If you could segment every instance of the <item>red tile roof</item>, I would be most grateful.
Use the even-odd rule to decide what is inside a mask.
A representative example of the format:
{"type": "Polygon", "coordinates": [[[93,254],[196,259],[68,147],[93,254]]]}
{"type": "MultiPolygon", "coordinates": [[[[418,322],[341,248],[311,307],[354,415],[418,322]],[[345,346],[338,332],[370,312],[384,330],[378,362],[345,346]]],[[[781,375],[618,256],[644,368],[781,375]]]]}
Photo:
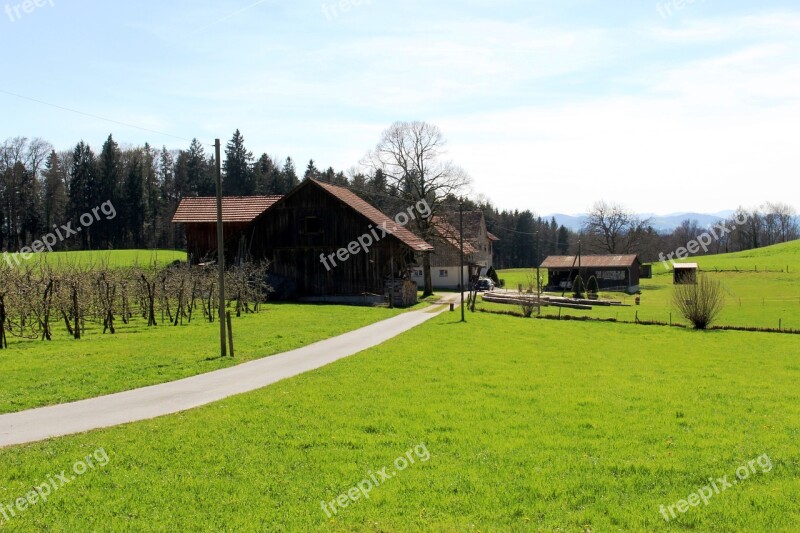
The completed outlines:
{"type": "MultiPolygon", "coordinates": [[[[281,196],[251,196],[247,197],[223,197],[223,222],[234,223],[248,223],[252,221],[279,200],[281,196]]],[[[216,202],[216,197],[188,197],[182,199],[172,219],[172,223],[216,223],[217,219],[216,202]]]]}
{"type": "MultiPolygon", "coordinates": [[[[580,260],[581,268],[609,268],[632,267],[640,262],[637,255],[581,255],[580,260]]],[[[541,265],[542,268],[556,269],[569,269],[573,267],[578,268],[578,263],[577,256],[549,256],[541,265]]]]}
{"type": "MultiPolygon", "coordinates": [[[[444,240],[455,248],[460,249],[460,232],[455,226],[451,224],[442,216],[437,216],[433,218],[434,226],[437,232],[444,240]]],[[[465,212],[465,223],[464,254],[472,254],[478,252],[476,245],[469,237],[470,228],[474,229],[474,224],[467,223],[465,212]]]]}
{"type": "Polygon", "coordinates": [[[314,183],[368,219],[376,226],[382,226],[396,238],[414,250],[422,252],[433,251],[433,246],[432,246],[405,227],[400,225],[376,208],[349,190],[345,188],[314,180],[310,180],[314,183]]]}

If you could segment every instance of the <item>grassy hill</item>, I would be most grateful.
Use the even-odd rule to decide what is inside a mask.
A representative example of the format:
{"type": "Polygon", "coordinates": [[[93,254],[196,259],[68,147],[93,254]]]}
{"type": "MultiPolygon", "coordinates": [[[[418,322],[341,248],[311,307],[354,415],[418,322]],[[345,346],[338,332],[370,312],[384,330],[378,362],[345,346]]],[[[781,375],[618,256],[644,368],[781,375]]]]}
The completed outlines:
{"type": "Polygon", "coordinates": [[[35,254],[26,261],[20,254],[9,254],[3,257],[3,263],[15,266],[35,265],[44,263],[55,266],[62,265],[77,265],[82,266],[103,264],[112,267],[127,267],[136,265],[147,266],[154,264],[165,265],[177,260],[186,261],[186,252],[167,250],[108,250],[102,251],[47,252],[35,254]]]}
{"type": "Polygon", "coordinates": [[[83,338],[76,341],[63,334],[54,335],[53,341],[22,340],[9,335],[9,349],[0,352],[0,414],[83,399],[175,380],[227,367],[291,350],[395,316],[406,310],[383,308],[286,304],[268,304],[257,314],[246,314],[233,320],[236,358],[219,359],[219,326],[200,319],[180,326],[160,324],[149,329],[143,320],[133,321],[127,325],[119,323],[116,335],[102,334],[102,326],[90,322],[83,338]]]}
{"type": "MultiPolygon", "coordinates": [[[[732,326],[776,328],[780,325],[784,328],[800,329],[800,240],[787,243],[738,253],[715,255],[687,259],[681,262],[697,262],[704,274],[721,282],[726,296],[726,306],[719,320],[719,324],[732,326]]],[[[633,321],[638,316],[642,320],[684,323],[672,306],[672,271],[666,271],[661,263],[655,263],[653,279],[641,281],[641,306],[634,306],[634,297],[619,293],[604,293],[602,297],[622,301],[630,307],[595,308],[591,311],[566,310],[561,313],[576,316],[588,316],[633,321]]],[[[536,271],[529,269],[499,271],[499,276],[505,279],[509,288],[516,289],[517,283],[526,283],[527,275],[536,271]]],[[[486,308],[501,309],[508,307],[483,304],[486,308]]],[[[545,313],[558,314],[558,310],[545,309],[545,313]]]]}
{"type": "Polygon", "coordinates": [[[677,530],[714,531],[792,531],[800,521],[800,471],[797,339],[792,336],[734,332],[704,332],[614,324],[538,321],[476,313],[463,325],[448,313],[379,347],[267,388],[178,415],[0,451],[0,502],[7,503],[101,446],[111,459],[106,466],[91,471],[6,524],[7,531],[266,531],[640,531],[677,530]],[[737,468],[764,457],[749,477],[667,523],[660,512],[708,484],[708,478],[735,480],[737,468]],[[328,518],[320,502],[329,502],[386,467],[390,476],[364,497],[328,518]],[[423,444],[431,456],[400,471],[394,467],[398,457],[423,444]]]}
{"type": "MultiPolygon", "coordinates": [[[[779,271],[788,269],[791,273],[800,271],[800,240],[776,245],[734,253],[704,256],[686,259],[679,262],[697,262],[702,270],[728,270],[757,271],[770,270],[779,271]]],[[[660,268],[659,272],[665,272],[662,263],[655,263],[654,267],[660,268]]]]}

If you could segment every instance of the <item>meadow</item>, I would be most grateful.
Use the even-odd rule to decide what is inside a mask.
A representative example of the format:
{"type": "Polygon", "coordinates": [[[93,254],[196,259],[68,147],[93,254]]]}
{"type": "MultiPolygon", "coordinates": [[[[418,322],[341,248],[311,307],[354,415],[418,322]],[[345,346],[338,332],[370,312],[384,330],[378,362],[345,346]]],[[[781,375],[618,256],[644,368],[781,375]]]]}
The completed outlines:
{"type": "MultiPolygon", "coordinates": [[[[720,282],[725,294],[725,307],[718,320],[719,325],[746,327],[800,329],[800,240],[788,243],[744,252],[687,259],[681,262],[698,262],[702,274],[720,282]]],[[[635,297],[621,293],[601,293],[601,298],[622,301],[627,307],[597,307],[590,311],[563,309],[562,315],[608,318],[633,322],[637,317],[641,320],[683,324],[687,323],[672,307],[672,272],[666,270],[660,262],[653,265],[653,278],[641,280],[641,305],[635,305],[635,297]]],[[[526,287],[528,277],[533,270],[527,269],[499,271],[499,277],[506,280],[506,287],[514,291],[520,282],[526,287]]],[[[484,309],[501,310],[510,307],[484,303],[484,309]]],[[[558,308],[543,308],[543,314],[559,314],[558,308]]]]}
{"type": "Polygon", "coordinates": [[[53,266],[68,265],[86,266],[91,265],[104,265],[110,267],[128,267],[137,265],[148,266],[155,264],[159,266],[165,266],[175,261],[186,261],[186,252],[169,250],[107,250],[105,251],[82,251],[41,253],[33,254],[27,259],[21,255],[14,253],[10,254],[4,253],[2,258],[5,263],[15,268],[45,264],[53,266]]]}
{"type": "MultiPolygon", "coordinates": [[[[460,313],[446,313],[386,343],[333,364],[262,389],[176,415],[0,450],[0,510],[99,449],[109,458],[29,508],[0,519],[3,531],[674,531],[795,531],[800,519],[800,369],[798,336],[734,331],[710,331],[610,323],[537,320],[470,312],[460,324],[460,313]],[[366,497],[355,488],[366,480],[376,480],[366,497]],[[424,460],[409,453],[422,448],[430,455],[424,460]],[[402,457],[418,459],[401,470],[402,457]]],[[[134,387],[140,362],[149,362],[140,375],[163,381],[236,362],[192,355],[171,360],[172,352],[192,354],[191,344],[216,346],[214,324],[131,331],[129,338],[95,335],[87,342],[66,340],[44,357],[39,351],[48,343],[29,343],[0,354],[6,409],[114,389],[134,387]],[[118,372],[92,368],[92,363],[125,361],[118,372]],[[89,353],[62,351],[75,346],[89,353]]],[[[287,348],[283,344],[311,342],[295,335],[328,336],[400,312],[386,309],[268,304],[260,315],[246,315],[233,323],[242,336],[242,361],[287,348]]],[[[736,290],[775,294],[794,290],[792,248],[769,254],[777,261],[789,260],[790,271],[740,280],[736,290]]],[[[643,303],[670,294],[665,274],[658,273],[643,293],[643,303]]],[[[733,320],[759,316],[743,310],[733,320]]]]}
{"type": "Polygon", "coordinates": [[[397,309],[325,305],[267,304],[256,314],[246,314],[233,319],[235,358],[219,358],[219,324],[200,320],[178,326],[165,325],[149,328],[141,318],[126,325],[120,323],[116,335],[102,334],[102,326],[90,324],[86,335],[79,341],[59,334],[50,342],[10,339],[8,350],[0,350],[0,414],[88,398],[176,380],[284,352],[345,333],[404,312],[397,309]]]}
{"type": "Polygon", "coordinates": [[[459,324],[458,313],[449,313],[380,346],[324,368],[265,388],[186,413],[0,451],[0,506],[101,447],[109,455],[108,465],[92,470],[3,525],[6,531],[577,531],[793,531],[800,522],[800,447],[800,401],[797,341],[793,336],[738,332],[708,332],[614,324],[543,321],[475,313],[459,324]],[[682,514],[673,506],[718,478],[734,479],[738,468],[758,459],[770,465],[682,514]],[[386,466],[389,478],[333,516],[321,508],[386,466]],[[398,471],[396,459],[422,444],[431,457],[398,471]],[[672,506],[677,518],[665,520],[659,506],[672,506]]]}

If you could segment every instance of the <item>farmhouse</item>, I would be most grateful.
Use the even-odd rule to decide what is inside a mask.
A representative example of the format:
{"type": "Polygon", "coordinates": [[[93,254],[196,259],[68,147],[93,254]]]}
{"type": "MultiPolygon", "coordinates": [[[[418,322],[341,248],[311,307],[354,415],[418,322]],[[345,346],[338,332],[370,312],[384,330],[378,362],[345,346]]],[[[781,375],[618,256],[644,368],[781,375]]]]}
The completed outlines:
{"type": "MultiPolygon", "coordinates": [[[[416,302],[416,284],[409,279],[411,269],[421,263],[421,254],[433,252],[432,246],[347,189],[310,179],[303,182],[283,197],[257,197],[249,205],[242,199],[227,199],[232,211],[224,213],[226,237],[226,261],[268,260],[270,264],[270,283],[277,291],[276,296],[281,298],[349,302],[382,301],[388,285],[398,298],[396,303],[406,305],[416,302]],[[243,212],[234,212],[238,206],[243,212]]],[[[216,245],[215,224],[201,225],[185,213],[194,207],[208,203],[210,199],[184,199],[173,221],[186,224],[188,246],[194,258],[207,257],[211,248],[216,245]]],[[[415,216],[410,210],[406,215],[415,216]]]]}
{"type": "MultiPolygon", "coordinates": [[[[439,216],[432,218],[436,234],[433,240],[434,251],[430,261],[433,289],[457,289],[460,281],[459,272],[461,267],[460,246],[460,222],[458,213],[448,216],[439,216]]],[[[477,280],[479,276],[484,275],[493,265],[493,243],[499,239],[488,231],[483,213],[479,211],[463,212],[464,242],[464,282],[468,284],[477,280]]],[[[424,281],[422,268],[416,268],[413,273],[413,280],[422,285],[424,281]]]]}
{"type": "Polygon", "coordinates": [[[611,291],[623,291],[632,294],[638,292],[639,288],[640,270],[641,263],[636,255],[584,255],[580,256],[550,256],[541,264],[541,268],[548,269],[548,283],[547,290],[554,290],[571,289],[573,280],[580,274],[585,284],[591,276],[596,277],[600,290],[611,291]]]}

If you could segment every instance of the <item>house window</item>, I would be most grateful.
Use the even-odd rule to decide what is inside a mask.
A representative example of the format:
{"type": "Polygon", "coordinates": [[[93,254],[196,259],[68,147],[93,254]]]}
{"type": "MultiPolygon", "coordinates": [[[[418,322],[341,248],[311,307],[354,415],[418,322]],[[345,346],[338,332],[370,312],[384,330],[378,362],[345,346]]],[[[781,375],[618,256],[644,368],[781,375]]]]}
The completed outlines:
{"type": "Polygon", "coordinates": [[[444,278],[448,277],[448,271],[444,269],[441,269],[439,272],[439,276],[440,278],[444,278]]]}
{"type": "Polygon", "coordinates": [[[422,277],[424,273],[423,270],[419,269],[415,270],[415,276],[418,277],[422,277]]]}
{"type": "Polygon", "coordinates": [[[310,216],[303,219],[301,229],[302,234],[307,235],[318,235],[322,233],[322,225],[321,221],[318,217],[310,216]]]}

